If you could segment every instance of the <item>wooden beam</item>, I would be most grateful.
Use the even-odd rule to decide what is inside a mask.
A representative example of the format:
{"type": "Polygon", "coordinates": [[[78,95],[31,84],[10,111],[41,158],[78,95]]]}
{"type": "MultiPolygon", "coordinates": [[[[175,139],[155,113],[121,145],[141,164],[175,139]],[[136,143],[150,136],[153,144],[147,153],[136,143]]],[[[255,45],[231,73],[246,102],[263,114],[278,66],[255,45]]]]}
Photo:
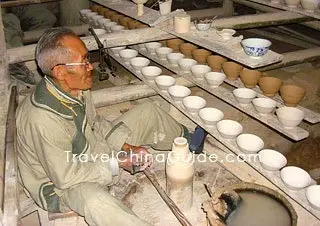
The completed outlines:
{"type": "Polygon", "coordinates": [[[10,79],[8,75],[8,64],[7,51],[5,39],[4,32],[4,28],[2,20],[2,13],[0,9],[0,83],[4,84],[6,86],[10,83],[10,79]]]}
{"type": "Polygon", "coordinates": [[[1,8],[4,8],[11,7],[24,5],[35,4],[50,2],[56,2],[61,0],[17,0],[15,1],[4,2],[0,3],[1,8]]]}
{"type": "Polygon", "coordinates": [[[305,17],[305,16],[290,12],[277,12],[273,13],[267,13],[255,14],[251,15],[237,16],[226,18],[217,19],[213,21],[213,26],[214,26],[218,28],[226,28],[241,29],[261,27],[270,26],[274,26],[292,23],[298,23],[306,21],[313,20],[312,18],[305,17]]]}
{"type": "MultiPolygon", "coordinates": [[[[253,2],[246,0],[232,0],[233,2],[250,7],[254,9],[258,10],[262,12],[283,12],[283,10],[278,9],[268,6],[253,2]]],[[[320,21],[316,20],[314,21],[304,22],[300,24],[317,30],[320,30],[320,21]]]]}
{"type": "Polygon", "coordinates": [[[213,17],[217,15],[219,16],[223,16],[224,15],[224,11],[223,8],[211,8],[209,9],[193,10],[187,11],[187,14],[190,15],[192,20],[196,19],[200,19],[213,17]]]}
{"type": "MultiPolygon", "coordinates": [[[[23,40],[22,40],[24,44],[28,44],[37,42],[39,40],[41,36],[47,29],[43,29],[39,30],[29,31],[24,32],[23,36],[23,40]]],[[[89,26],[88,24],[81,24],[83,25],[73,26],[65,26],[68,28],[74,31],[78,36],[82,36],[83,35],[88,34],[88,30],[89,26]]]]}
{"type": "Polygon", "coordinates": [[[233,16],[234,11],[233,2],[230,0],[223,0],[223,11],[225,16],[233,16]]]}
{"type": "MultiPolygon", "coordinates": [[[[144,29],[127,30],[120,32],[101,35],[99,37],[102,43],[104,43],[105,47],[113,47],[126,45],[130,45],[139,43],[148,42],[172,38],[176,37],[166,32],[156,28],[142,28],[144,29]]],[[[36,44],[35,44],[14,48],[8,50],[9,63],[14,63],[18,62],[34,60],[35,56],[34,55],[36,44]]],[[[97,45],[93,36],[88,36],[81,38],[84,42],[89,50],[94,50],[98,49],[97,45]]]]}
{"type": "Polygon", "coordinates": [[[284,67],[295,65],[311,61],[314,61],[320,59],[320,47],[316,47],[318,48],[313,48],[309,49],[296,51],[292,52],[284,53],[283,55],[283,59],[281,62],[265,67],[259,68],[260,71],[266,71],[284,67]]]}

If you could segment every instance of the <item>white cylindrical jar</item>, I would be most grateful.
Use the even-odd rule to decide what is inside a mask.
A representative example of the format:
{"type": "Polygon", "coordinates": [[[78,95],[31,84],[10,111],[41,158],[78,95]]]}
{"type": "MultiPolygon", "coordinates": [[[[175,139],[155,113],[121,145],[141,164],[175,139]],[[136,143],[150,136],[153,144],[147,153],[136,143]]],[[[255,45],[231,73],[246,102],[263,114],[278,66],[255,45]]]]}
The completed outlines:
{"type": "Polygon", "coordinates": [[[193,179],[195,170],[193,158],[193,154],[189,151],[189,147],[186,139],[182,137],[177,137],[174,141],[173,145],[172,150],[168,155],[166,166],[166,189],[169,196],[177,205],[181,210],[187,210],[192,207],[193,201],[193,179]]]}
{"type": "Polygon", "coordinates": [[[188,33],[190,31],[191,21],[191,16],[186,14],[182,14],[174,17],[174,29],[176,33],[188,33]]]}

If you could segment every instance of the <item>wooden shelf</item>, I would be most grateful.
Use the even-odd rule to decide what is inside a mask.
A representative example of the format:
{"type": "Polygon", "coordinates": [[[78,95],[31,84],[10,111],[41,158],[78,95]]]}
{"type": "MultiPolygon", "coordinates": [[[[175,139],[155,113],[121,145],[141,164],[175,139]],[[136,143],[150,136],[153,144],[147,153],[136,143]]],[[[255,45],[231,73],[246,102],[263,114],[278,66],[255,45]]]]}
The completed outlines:
{"type": "Polygon", "coordinates": [[[277,118],[274,114],[271,114],[263,116],[259,114],[251,103],[246,106],[240,105],[235,98],[232,92],[225,88],[221,86],[214,88],[208,85],[205,80],[199,80],[194,77],[191,72],[186,73],[180,70],[179,66],[173,66],[166,60],[161,60],[155,55],[149,54],[148,52],[139,50],[136,45],[131,47],[138,50],[141,54],[163,66],[182,77],[183,77],[191,82],[204,89],[215,96],[220,99],[241,111],[249,115],[282,134],[296,141],[302,140],[309,136],[309,132],[299,127],[292,129],[285,129],[279,122],[277,118]]]}
{"type": "Polygon", "coordinates": [[[250,0],[248,1],[254,2],[265,5],[280,9],[288,11],[290,11],[304,15],[318,19],[320,19],[320,12],[319,8],[317,9],[313,12],[309,12],[303,9],[300,3],[297,7],[298,8],[292,8],[288,7],[284,1],[282,0],[280,0],[280,3],[271,3],[271,1],[269,0],[250,0]]]}
{"type": "MultiPolygon", "coordinates": [[[[310,123],[315,124],[320,122],[320,114],[309,109],[305,108],[301,106],[297,106],[300,110],[304,111],[305,115],[304,120],[310,123]]],[[[226,78],[225,82],[233,86],[238,88],[241,87],[245,87],[239,78],[238,79],[234,81],[228,80],[226,78]]],[[[284,106],[284,103],[282,99],[279,94],[277,94],[271,99],[273,99],[278,102],[278,107],[280,107],[284,106]]],[[[254,90],[258,93],[258,97],[265,97],[262,93],[262,92],[258,86],[252,89],[254,90]]]]}
{"type": "Polygon", "coordinates": [[[137,73],[129,64],[125,64],[120,58],[115,56],[114,54],[110,53],[112,57],[133,74],[153,89],[161,96],[174,106],[184,114],[190,119],[203,128],[208,132],[220,142],[234,153],[234,154],[238,155],[252,167],[260,173],[276,186],[282,191],[289,196],[318,219],[320,220],[320,211],[315,209],[310,206],[305,194],[306,189],[302,189],[296,191],[288,189],[284,184],[281,179],[279,171],[274,172],[263,169],[259,161],[250,161],[244,158],[245,154],[241,152],[236,143],[236,139],[226,139],[221,136],[215,127],[209,127],[204,124],[198,115],[193,115],[187,112],[183,104],[178,102],[174,101],[168,93],[160,91],[155,83],[156,82],[150,82],[144,78],[141,74],[137,73]]]}
{"type": "Polygon", "coordinates": [[[174,32],[173,25],[167,25],[159,27],[159,28],[169,33],[193,43],[233,60],[252,68],[256,68],[265,66],[281,61],[283,58],[283,56],[270,50],[263,57],[256,59],[251,58],[244,53],[243,49],[239,45],[241,44],[235,45],[231,44],[233,40],[228,41],[224,41],[221,37],[216,34],[216,30],[212,28],[207,31],[199,31],[192,25],[189,33],[181,34],[174,32]]]}

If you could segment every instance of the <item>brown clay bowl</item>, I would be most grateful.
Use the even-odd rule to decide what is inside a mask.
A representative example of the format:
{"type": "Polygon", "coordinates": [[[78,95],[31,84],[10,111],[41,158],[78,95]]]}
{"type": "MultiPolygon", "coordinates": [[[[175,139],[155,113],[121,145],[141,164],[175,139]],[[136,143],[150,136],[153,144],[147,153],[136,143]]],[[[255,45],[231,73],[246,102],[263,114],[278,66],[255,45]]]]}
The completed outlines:
{"type": "Polygon", "coordinates": [[[200,64],[206,64],[206,60],[208,56],[212,55],[212,52],[209,51],[205,49],[196,49],[192,51],[192,55],[193,59],[194,59],[200,64]]]}
{"type": "Polygon", "coordinates": [[[240,78],[243,83],[245,87],[249,88],[253,88],[258,84],[259,80],[260,79],[262,74],[261,72],[257,70],[253,70],[245,68],[240,72],[240,78]]]}
{"type": "Polygon", "coordinates": [[[225,61],[222,65],[223,70],[227,77],[227,79],[231,80],[235,80],[239,77],[240,73],[243,69],[243,66],[237,63],[230,61],[226,62],[225,61]]]}
{"type": "Polygon", "coordinates": [[[298,103],[302,100],[306,93],[306,92],[305,88],[295,85],[283,85],[280,89],[280,94],[286,106],[293,107],[297,106],[298,103]]]}
{"type": "Polygon", "coordinates": [[[115,14],[113,15],[112,15],[110,19],[112,19],[110,20],[119,24],[120,17],[121,18],[125,16],[119,14],[115,14]]]}
{"type": "Polygon", "coordinates": [[[141,23],[139,23],[136,27],[137,29],[144,28],[148,28],[149,26],[145,24],[141,23]]]}
{"type": "Polygon", "coordinates": [[[114,15],[120,15],[115,11],[109,10],[109,11],[105,13],[105,17],[106,17],[110,19],[112,19],[110,18],[114,15]]]}
{"type": "Polygon", "coordinates": [[[135,29],[136,28],[136,24],[137,26],[139,22],[135,20],[131,20],[129,21],[128,22],[128,27],[131,31],[131,29],[135,29]]]}
{"type": "Polygon", "coordinates": [[[185,55],[186,58],[192,58],[192,51],[196,49],[197,49],[199,48],[195,45],[190,43],[182,43],[181,45],[180,43],[179,49],[180,47],[180,52],[185,55]]]}
{"type": "Polygon", "coordinates": [[[223,63],[227,61],[227,59],[221,56],[217,55],[212,55],[208,56],[206,60],[207,60],[207,65],[211,67],[212,71],[217,72],[221,72],[222,67],[222,63],[223,63]]]}
{"type": "Polygon", "coordinates": [[[91,9],[92,9],[93,12],[97,12],[97,10],[98,10],[100,6],[95,4],[96,5],[93,5],[91,9]]]}
{"type": "Polygon", "coordinates": [[[179,46],[181,46],[179,45],[185,42],[181,39],[177,38],[173,39],[171,39],[167,40],[167,45],[168,47],[173,49],[173,52],[179,52],[180,50],[179,46]]]}
{"type": "Polygon", "coordinates": [[[99,15],[103,15],[104,17],[104,14],[108,9],[104,7],[99,7],[97,11],[97,12],[99,15]]]}
{"type": "Polygon", "coordinates": [[[158,41],[162,44],[162,47],[167,47],[167,41],[165,40],[160,40],[162,41],[158,41]]]}
{"type": "Polygon", "coordinates": [[[128,28],[128,22],[132,20],[131,18],[127,17],[121,17],[119,20],[120,25],[124,26],[124,27],[128,28]]]}
{"type": "Polygon", "coordinates": [[[282,84],[282,82],[280,79],[273,77],[266,76],[259,79],[259,86],[265,96],[272,97],[278,92],[282,84]]]}

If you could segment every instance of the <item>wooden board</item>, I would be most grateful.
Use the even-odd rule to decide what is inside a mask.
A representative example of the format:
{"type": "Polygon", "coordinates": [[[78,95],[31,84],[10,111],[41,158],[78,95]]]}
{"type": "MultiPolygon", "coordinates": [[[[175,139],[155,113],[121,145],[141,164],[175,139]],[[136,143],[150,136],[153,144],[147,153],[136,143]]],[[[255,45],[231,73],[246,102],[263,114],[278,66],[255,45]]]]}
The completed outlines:
{"type": "Polygon", "coordinates": [[[297,7],[298,8],[292,8],[288,7],[284,1],[282,0],[280,0],[280,3],[271,3],[271,1],[267,0],[248,0],[250,1],[265,5],[280,9],[294,12],[311,17],[318,19],[320,19],[320,12],[319,8],[317,9],[313,12],[309,12],[303,9],[300,3],[297,7]]]}
{"type": "Polygon", "coordinates": [[[168,93],[160,91],[155,83],[156,82],[150,82],[144,78],[141,74],[137,73],[129,64],[125,64],[122,60],[111,53],[111,56],[116,60],[123,66],[129,70],[130,72],[143,81],[153,89],[171,104],[184,114],[190,119],[197,124],[206,129],[209,133],[230,150],[234,153],[238,155],[252,167],[265,177],[272,183],[298,203],[318,219],[320,220],[320,211],[315,209],[310,206],[305,194],[306,189],[302,189],[297,191],[290,190],[285,186],[280,177],[280,171],[273,172],[264,170],[258,161],[249,161],[245,159],[246,155],[240,151],[236,143],[235,139],[226,139],[221,136],[215,127],[207,127],[202,121],[199,116],[188,113],[182,103],[174,101],[168,93]]]}
{"type": "Polygon", "coordinates": [[[212,28],[207,31],[199,31],[192,25],[189,33],[181,34],[176,33],[173,28],[173,24],[168,24],[159,26],[159,28],[181,38],[198,45],[228,58],[252,68],[262,67],[268,65],[281,61],[284,57],[282,55],[269,50],[266,55],[262,56],[261,58],[255,59],[251,58],[245,54],[240,44],[236,45],[232,45],[235,39],[228,41],[223,40],[216,32],[216,30],[212,28]]]}
{"type": "Polygon", "coordinates": [[[152,55],[144,51],[138,50],[137,46],[133,47],[139,51],[143,55],[144,55],[150,59],[167,68],[180,76],[185,78],[191,82],[204,89],[218,98],[224,101],[232,106],[258,120],[266,125],[288,137],[296,141],[301,140],[309,136],[309,132],[299,127],[289,130],[284,128],[279,122],[276,116],[271,114],[263,116],[258,113],[257,112],[254,107],[251,103],[246,106],[240,105],[235,98],[232,92],[221,86],[214,88],[208,85],[205,80],[199,80],[194,77],[191,72],[187,73],[183,72],[178,66],[173,66],[166,60],[160,60],[156,55],[152,55]]]}

